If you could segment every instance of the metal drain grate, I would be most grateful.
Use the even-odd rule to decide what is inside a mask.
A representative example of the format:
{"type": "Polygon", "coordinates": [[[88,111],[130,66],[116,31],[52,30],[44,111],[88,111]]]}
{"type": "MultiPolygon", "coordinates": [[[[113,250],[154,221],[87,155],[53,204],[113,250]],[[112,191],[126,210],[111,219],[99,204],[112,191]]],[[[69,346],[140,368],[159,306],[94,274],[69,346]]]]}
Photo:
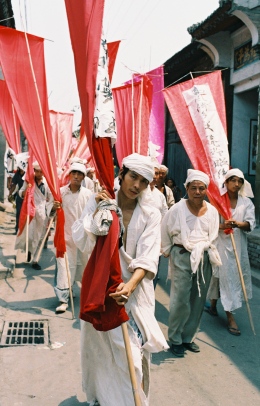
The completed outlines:
{"type": "Polygon", "coordinates": [[[34,345],[49,344],[49,329],[47,320],[39,320],[37,321],[27,321],[23,322],[5,321],[1,338],[0,345],[3,346],[15,346],[30,345],[34,345]]]}

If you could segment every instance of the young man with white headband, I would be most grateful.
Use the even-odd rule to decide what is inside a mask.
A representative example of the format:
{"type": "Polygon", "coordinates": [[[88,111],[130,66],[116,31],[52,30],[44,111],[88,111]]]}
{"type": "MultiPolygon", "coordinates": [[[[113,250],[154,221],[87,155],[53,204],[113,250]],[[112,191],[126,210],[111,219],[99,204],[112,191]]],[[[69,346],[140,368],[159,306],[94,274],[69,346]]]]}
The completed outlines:
{"type": "MultiPolygon", "coordinates": [[[[121,210],[123,227],[119,252],[123,283],[118,286],[115,292],[109,295],[120,305],[124,305],[130,320],[127,324],[137,379],[138,389],[142,406],[149,406],[149,370],[151,353],[160,351],[169,348],[154,315],[155,298],[152,280],[156,274],[160,250],[160,226],[161,216],[158,209],[151,207],[150,198],[146,199],[146,190],[154,175],[154,168],[150,158],[135,153],[123,159],[122,168],[119,173],[120,188],[116,194],[116,201],[112,200],[108,192],[104,189],[91,198],[80,219],[73,227],[73,236],[74,240],[82,250],[87,249],[90,253],[95,244],[96,237],[93,233],[96,227],[95,218],[100,206],[109,200],[118,206],[121,210]]],[[[81,351],[83,388],[91,405],[127,406],[134,405],[133,395],[127,363],[121,326],[105,332],[95,330],[91,323],[81,321],[81,351]]]]}
{"type": "MultiPolygon", "coordinates": [[[[48,221],[51,210],[53,203],[53,197],[50,190],[46,180],[43,175],[43,173],[37,161],[33,162],[35,186],[34,191],[35,215],[30,223],[29,228],[29,243],[28,256],[27,260],[29,263],[32,259],[32,268],[36,270],[41,270],[41,265],[37,261],[38,253],[43,239],[45,235],[48,221]]],[[[20,197],[23,199],[25,195],[26,189],[32,186],[25,181],[19,192],[20,197]]]]}
{"type": "Polygon", "coordinates": [[[230,334],[238,336],[241,334],[234,317],[233,312],[242,306],[243,294],[231,239],[224,231],[227,229],[233,229],[233,233],[236,245],[237,252],[243,272],[244,280],[248,299],[252,298],[252,291],[251,272],[247,247],[247,234],[255,228],[255,211],[253,203],[249,198],[254,196],[249,182],[245,179],[242,171],[236,168],[228,171],[225,175],[225,180],[224,187],[229,198],[231,209],[231,217],[228,221],[221,218],[219,229],[219,235],[217,244],[222,262],[222,266],[220,266],[216,275],[217,278],[213,277],[210,286],[208,297],[211,301],[211,306],[206,309],[211,315],[218,315],[216,306],[220,291],[221,302],[227,315],[227,327],[230,334]]]}
{"type": "MultiPolygon", "coordinates": [[[[81,184],[86,174],[86,168],[83,162],[80,158],[74,158],[69,168],[69,184],[61,188],[62,206],[65,217],[65,228],[64,226],[66,249],[68,258],[71,288],[76,280],[81,282],[84,269],[88,260],[88,254],[80,251],[73,242],[71,228],[74,222],[79,219],[92,193],[89,189],[85,188],[81,184]]],[[[56,258],[56,266],[54,288],[55,293],[59,301],[59,305],[56,309],[56,313],[64,313],[68,307],[69,297],[69,286],[65,258],[56,258]]],[[[60,207],[60,202],[54,201],[53,209],[56,210],[60,207]]]]}
{"type": "Polygon", "coordinates": [[[215,245],[218,234],[219,218],[217,210],[210,204],[205,201],[209,179],[208,175],[200,171],[189,169],[187,178],[185,183],[188,199],[183,199],[174,205],[165,215],[162,222],[162,251],[165,256],[170,256],[171,272],[170,310],[168,334],[172,353],[179,357],[183,357],[186,349],[196,353],[200,351],[198,345],[193,341],[197,333],[212,273],[212,269],[221,264],[219,255],[215,245]]]}

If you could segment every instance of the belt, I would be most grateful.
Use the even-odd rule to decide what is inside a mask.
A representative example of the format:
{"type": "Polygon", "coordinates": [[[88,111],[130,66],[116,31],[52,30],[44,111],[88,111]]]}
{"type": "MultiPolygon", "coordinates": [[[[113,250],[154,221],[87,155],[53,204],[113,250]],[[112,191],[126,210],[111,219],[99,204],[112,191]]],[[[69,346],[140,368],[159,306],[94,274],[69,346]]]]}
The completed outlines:
{"type": "Polygon", "coordinates": [[[185,254],[183,253],[188,252],[184,246],[180,244],[175,244],[173,245],[182,249],[178,252],[181,254],[185,254]]]}

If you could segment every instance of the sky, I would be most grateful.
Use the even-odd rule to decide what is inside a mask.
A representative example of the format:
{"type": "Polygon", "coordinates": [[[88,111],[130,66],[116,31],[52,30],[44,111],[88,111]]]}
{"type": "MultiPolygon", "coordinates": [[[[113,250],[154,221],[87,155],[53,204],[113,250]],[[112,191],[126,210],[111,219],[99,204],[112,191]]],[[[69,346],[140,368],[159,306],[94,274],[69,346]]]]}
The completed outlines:
{"type": "MultiPolygon", "coordinates": [[[[115,87],[130,79],[133,72],[144,73],[161,65],[172,56],[190,43],[191,37],[186,30],[191,25],[204,21],[219,5],[219,0],[105,0],[105,7],[103,25],[106,38],[108,42],[121,40],[113,77],[112,86],[115,87]]],[[[50,109],[62,112],[75,112],[74,129],[79,125],[80,115],[79,100],[76,81],[73,57],[70,40],[64,0],[12,0],[16,29],[24,31],[45,38],[45,62],[50,109]]]]}

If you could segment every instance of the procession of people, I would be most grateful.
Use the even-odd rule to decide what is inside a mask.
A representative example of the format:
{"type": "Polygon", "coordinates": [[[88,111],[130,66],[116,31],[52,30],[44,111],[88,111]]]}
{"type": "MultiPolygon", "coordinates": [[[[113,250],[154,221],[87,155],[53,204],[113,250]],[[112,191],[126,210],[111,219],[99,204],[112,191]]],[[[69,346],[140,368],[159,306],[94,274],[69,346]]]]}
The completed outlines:
{"type": "MultiPolygon", "coordinates": [[[[116,196],[114,200],[105,187],[99,187],[96,192],[83,186],[86,175],[95,171],[76,156],[71,160],[68,170],[68,184],[61,188],[62,203],[53,199],[38,162],[33,163],[35,184],[34,188],[35,216],[29,227],[29,246],[27,262],[31,262],[33,270],[39,271],[39,247],[46,235],[48,221],[55,216],[56,211],[62,206],[65,217],[65,237],[67,262],[64,257],[57,258],[53,288],[58,300],[56,314],[64,313],[68,308],[74,283],[82,281],[83,274],[99,235],[108,234],[112,221],[108,214],[111,205],[115,208],[121,225],[118,245],[122,282],[111,290],[110,296],[118,306],[124,306],[128,319],[127,326],[141,404],[149,406],[149,377],[150,357],[153,352],[170,350],[175,357],[183,357],[190,351],[197,353],[201,350],[195,341],[204,309],[212,315],[217,317],[217,300],[220,299],[227,316],[227,332],[238,337],[241,333],[232,313],[241,306],[244,299],[230,236],[223,231],[228,230],[233,232],[240,261],[242,266],[245,286],[248,300],[252,297],[251,275],[247,249],[247,234],[255,228],[254,205],[250,199],[253,195],[251,187],[239,169],[231,169],[225,174],[224,191],[228,194],[232,217],[224,220],[208,201],[207,194],[210,178],[206,173],[189,168],[184,185],[187,193],[177,203],[166,188],[168,167],[160,164],[156,158],[135,153],[124,158],[115,184],[116,196]],[[171,284],[169,307],[168,344],[154,316],[157,276],[161,254],[169,259],[169,276],[171,284]]],[[[121,405],[133,405],[131,381],[129,375],[122,331],[119,327],[106,331],[98,331],[89,321],[81,320],[81,357],[83,386],[91,405],[106,405],[119,404],[119,399],[127,399],[121,405]],[[111,374],[117,378],[111,381],[111,374]]],[[[22,201],[28,187],[33,187],[25,181],[19,184],[19,195],[22,201]]],[[[14,192],[15,176],[10,186],[10,194],[14,192]]],[[[25,171],[28,157],[23,156],[25,171]]],[[[17,168],[20,175],[21,162],[17,168]]]]}

